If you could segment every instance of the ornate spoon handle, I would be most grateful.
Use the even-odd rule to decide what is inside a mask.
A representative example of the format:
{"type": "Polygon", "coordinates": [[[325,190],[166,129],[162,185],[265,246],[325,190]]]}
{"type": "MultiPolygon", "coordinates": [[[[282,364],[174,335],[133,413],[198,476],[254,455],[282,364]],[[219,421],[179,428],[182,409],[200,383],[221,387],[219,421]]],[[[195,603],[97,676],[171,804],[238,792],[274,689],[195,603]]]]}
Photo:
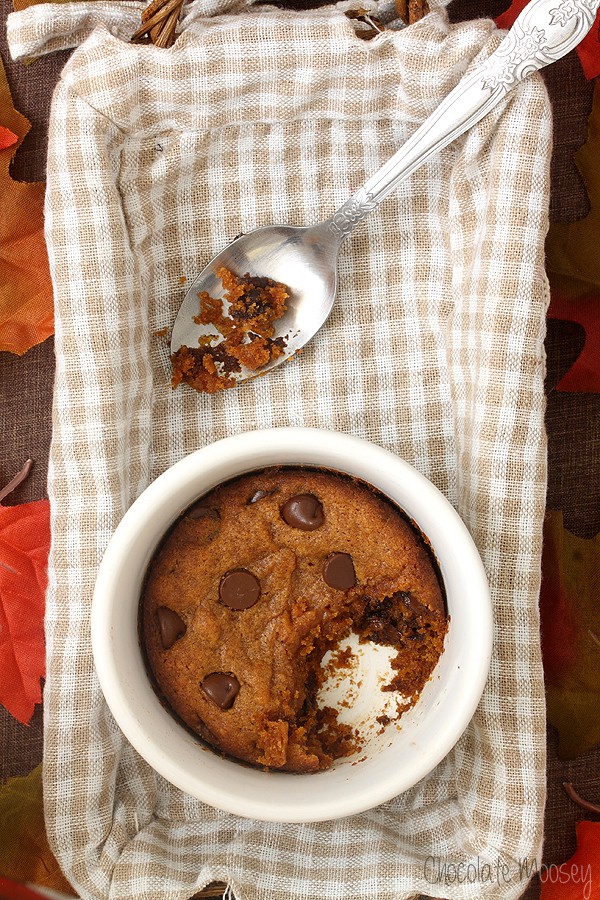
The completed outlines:
{"type": "Polygon", "coordinates": [[[515,21],[511,29],[491,56],[481,65],[462,79],[411,137],[327,222],[329,229],[341,241],[393,190],[424,162],[478,122],[514,87],[529,74],[559,59],[575,48],[590,30],[600,5],[600,0],[531,0],[515,21]]]}

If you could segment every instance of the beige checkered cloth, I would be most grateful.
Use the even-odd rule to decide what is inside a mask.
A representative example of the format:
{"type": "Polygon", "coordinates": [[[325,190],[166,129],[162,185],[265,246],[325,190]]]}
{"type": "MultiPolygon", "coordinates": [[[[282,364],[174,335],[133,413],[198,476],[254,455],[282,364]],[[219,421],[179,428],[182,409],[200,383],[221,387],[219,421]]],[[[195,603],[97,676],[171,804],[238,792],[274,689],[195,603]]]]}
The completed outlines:
{"type": "Polygon", "coordinates": [[[56,302],[56,376],[50,488],[53,533],[47,612],[44,790],[48,833],[59,862],[82,898],[184,899],[214,879],[227,882],[238,900],[399,900],[418,894],[448,898],[516,898],[522,893],[541,847],[545,790],[545,711],[538,625],[541,535],[545,503],[544,338],[548,295],[544,267],[551,139],[550,106],[540,77],[530,78],[481,123],[412,176],[350,237],[341,254],[339,298],[331,319],[301,355],[263,378],[216,396],[201,396],[186,387],[171,390],[168,345],[156,332],[172,324],[188,278],[238,233],[272,222],[310,224],[327,217],[391,155],[477,59],[487,58],[500,39],[491,20],[451,25],[442,7],[407,29],[391,26],[373,41],[362,41],[340,6],[302,12],[198,0],[186,7],[179,39],[171,50],[128,44],[143,3],[98,1],[34,6],[8,20],[12,53],[23,58],[79,42],[55,90],[49,140],[46,224],[56,302]],[[358,435],[398,453],[434,481],[460,512],[478,544],[491,584],[495,609],[494,651],[489,680],[477,713],[456,747],[428,778],[389,803],[352,818],[312,825],[264,824],[217,811],[172,788],[139,758],[112,720],[94,675],[89,629],[91,595],[102,552],[125,510],[154,477],[192,450],[232,433],[283,425],[324,427],[358,435]]]}

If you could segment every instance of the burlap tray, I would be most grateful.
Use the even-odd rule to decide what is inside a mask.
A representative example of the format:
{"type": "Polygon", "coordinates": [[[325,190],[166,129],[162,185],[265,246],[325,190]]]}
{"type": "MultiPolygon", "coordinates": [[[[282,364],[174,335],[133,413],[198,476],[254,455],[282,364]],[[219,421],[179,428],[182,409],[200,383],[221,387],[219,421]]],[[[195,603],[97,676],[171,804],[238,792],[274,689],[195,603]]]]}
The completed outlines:
{"type": "Polygon", "coordinates": [[[182,282],[237,233],[274,221],[309,224],[327,216],[413,131],[474,61],[490,54],[500,40],[490,20],[451,26],[440,8],[415,25],[362,42],[341,8],[297,12],[197,0],[188,6],[177,43],[170,50],[128,44],[144,4],[135,2],[81,2],[33,7],[9,17],[9,40],[17,58],[79,43],[56,88],[50,124],[47,193],[47,235],[56,300],[56,380],[49,488],[53,532],[47,612],[44,790],[48,832],[55,854],[82,898],[185,898],[212,880],[228,881],[238,900],[265,898],[404,898],[418,893],[444,897],[518,897],[540,850],[545,789],[545,719],[537,608],[546,478],[543,377],[547,290],[544,268],[551,124],[548,100],[539,77],[529,79],[483,122],[416,173],[351,239],[341,255],[339,299],[332,318],[302,355],[263,378],[213,398],[170,387],[169,346],[156,332],[171,324],[182,297],[182,282]],[[96,569],[110,535],[129,503],[165,468],[199,446],[236,431],[279,425],[317,426],[352,432],[397,452],[435,482],[460,512],[476,540],[491,583],[497,627],[489,682],[477,713],[453,752],[425,781],[388,804],[351,819],[306,826],[263,824],[217,812],[170,787],[139,758],[113,723],[98,686],[91,657],[89,614],[96,569]]]}

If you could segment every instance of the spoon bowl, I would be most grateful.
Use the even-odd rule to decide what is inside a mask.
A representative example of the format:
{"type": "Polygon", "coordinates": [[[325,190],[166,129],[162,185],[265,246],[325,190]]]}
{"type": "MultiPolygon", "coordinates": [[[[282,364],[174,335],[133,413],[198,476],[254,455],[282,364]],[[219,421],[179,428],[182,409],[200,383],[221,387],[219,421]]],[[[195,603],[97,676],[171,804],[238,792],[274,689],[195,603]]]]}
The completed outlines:
{"type": "Polygon", "coordinates": [[[572,0],[557,6],[558,0],[530,0],[491,56],[465,75],[434,111],[396,153],[326,221],[310,227],[283,225],[265,226],[240,236],[219,253],[194,280],[188,290],[173,327],[171,349],[173,355],[181,346],[196,347],[201,336],[212,335],[215,343],[215,326],[195,324],[193,318],[199,314],[199,295],[204,291],[216,299],[224,295],[217,272],[222,266],[240,278],[248,272],[251,276],[268,277],[286,285],[289,291],[288,310],[277,322],[277,336],[285,339],[285,352],[255,373],[244,369],[232,375],[238,383],[264,373],[297,353],[316,333],[327,319],[335,300],[337,281],[337,259],[342,242],[386,196],[430,158],[485,117],[513,88],[532,73],[561,58],[576,47],[591,29],[600,5],[600,0],[572,0]]]}
{"type": "MultiPolygon", "coordinates": [[[[289,291],[286,313],[278,322],[278,336],[285,337],[285,351],[283,355],[260,369],[260,374],[294,355],[321,327],[329,315],[335,299],[337,287],[337,254],[340,242],[325,224],[311,227],[296,227],[289,225],[265,226],[239,236],[219,253],[194,280],[187,292],[172,331],[171,350],[174,354],[180,346],[197,346],[201,336],[215,334],[214,326],[195,323],[193,317],[199,313],[199,294],[205,290],[212,297],[222,296],[222,286],[216,271],[223,267],[239,275],[249,272],[254,276],[265,276],[285,284],[289,291]]],[[[234,374],[237,380],[245,380],[258,374],[242,367],[242,371],[234,374]]]]}

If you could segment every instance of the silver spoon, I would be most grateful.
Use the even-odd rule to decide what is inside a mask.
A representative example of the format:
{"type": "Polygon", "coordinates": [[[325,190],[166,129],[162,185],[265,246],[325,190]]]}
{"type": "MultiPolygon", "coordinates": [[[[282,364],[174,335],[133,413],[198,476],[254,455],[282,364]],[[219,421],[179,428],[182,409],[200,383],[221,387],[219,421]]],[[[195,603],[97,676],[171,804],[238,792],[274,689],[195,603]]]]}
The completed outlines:
{"type": "Polygon", "coordinates": [[[532,0],[521,13],[494,53],[481,65],[464,77],[403,146],[326,221],[309,227],[282,225],[263,226],[240,236],[214,257],[189,287],[172,329],[171,352],[175,353],[181,346],[197,347],[201,335],[214,335],[215,326],[197,325],[192,319],[199,314],[199,293],[203,291],[216,298],[224,296],[216,271],[223,266],[239,276],[247,272],[254,276],[267,276],[286,285],[290,292],[287,311],[277,324],[277,335],[287,338],[284,354],[255,373],[245,369],[233,375],[239,383],[263,373],[291,357],[313,337],[329,316],[335,299],[337,286],[337,259],[342,244],[352,231],[393,190],[427,160],[482,119],[514,87],[529,74],[561,58],[577,46],[591,28],[600,4],[600,0],[532,0]]]}

